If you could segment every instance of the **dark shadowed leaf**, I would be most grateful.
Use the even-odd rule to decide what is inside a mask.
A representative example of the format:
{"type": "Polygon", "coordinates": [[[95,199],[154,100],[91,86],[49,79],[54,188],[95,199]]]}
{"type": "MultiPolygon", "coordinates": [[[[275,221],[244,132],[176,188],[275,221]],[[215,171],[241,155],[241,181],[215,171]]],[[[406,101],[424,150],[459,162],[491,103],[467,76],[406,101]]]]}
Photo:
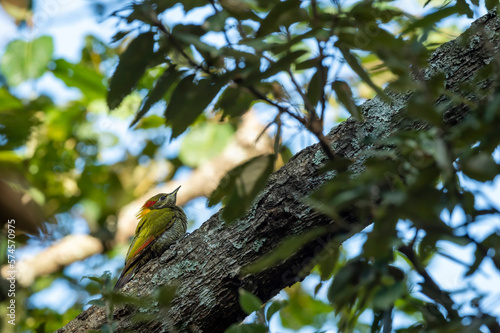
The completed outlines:
{"type": "Polygon", "coordinates": [[[217,189],[212,194],[207,205],[213,206],[222,200],[225,206],[222,212],[221,216],[226,222],[231,223],[243,215],[250,206],[256,196],[264,187],[270,174],[273,171],[275,156],[273,155],[256,156],[247,162],[232,169],[221,181],[217,189]]]}
{"type": "Polygon", "coordinates": [[[332,83],[332,88],[335,92],[339,101],[353,117],[355,119],[360,122],[364,120],[360,109],[356,104],[353,98],[352,92],[349,85],[343,81],[337,80],[332,83]]]}
{"type": "Polygon", "coordinates": [[[258,37],[266,36],[271,33],[279,30],[280,26],[288,26],[292,23],[296,22],[297,18],[299,20],[298,13],[300,9],[301,0],[289,0],[280,2],[273,7],[264,19],[256,35],[258,37]]]}
{"type": "Polygon", "coordinates": [[[107,102],[108,106],[111,110],[117,107],[122,101],[132,90],[144,73],[154,55],[154,32],[147,32],[140,35],[132,41],[123,54],[120,56],[118,65],[109,83],[109,90],[107,98],[107,102]]]}
{"type": "Polygon", "coordinates": [[[416,20],[407,27],[402,33],[403,35],[414,30],[419,28],[430,29],[438,22],[447,17],[456,13],[456,9],[454,6],[450,6],[438,10],[433,12],[432,13],[421,18],[416,20]]]}
{"type": "Polygon", "coordinates": [[[130,127],[134,126],[147,112],[154,104],[161,100],[164,96],[170,89],[180,78],[180,73],[176,70],[175,66],[171,66],[165,70],[155,84],[152,90],[150,90],[148,94],[145,98],[142,104],[140,109],[131,123],[130,127]]]}
{"type": "Polygon", "coordinates": [[[168,124],[172,125],[172,137],[175,138],[184,132],[213,100],[223,86],[225,81],[219,80],[212,81],[211,79],[201,79],[195,83],[195,74],[191,74],[183,78],[179,83],[175,89],[165,111],[165,116],[168,124]]]}
{"type": "Polygon", "coordinates": [[[239,292],[239,303],[244,312],[249,315],[255,311],[259,311],[262,305],[262,301],[256,296],[254,295],[250,292],[240,287],[239,292]]]}
{"type": "Polygon", "coordinates": [[[387,100],[388,99],[387,95],[383,92],[381,88],[376,85],[371,79],[367,72],[365,70],[360,64],[357,58],[351,53],[349,49],[344,48],[340,47],[339,49],[342,53],[346,61],[354,72],[366,83],[380,95],[378,96],[387,100]]]}
{"type": "Polygon", "coordinates": [[[407,292],[404,282],[399,281],[387,286],[383,286],[374,294],[373,303],[373,308],[376,310],[385,310],[389,309],[394,306],[395,301],[403,296],[407,292]]]}
{"type": "Polygon", "coordinates": [[[299,50],[290,53],[284,56],[274,63],[271,64],[265,71],[258,75],[258,79],[261,80],[272,76],[279,73],[279,72],[288,70],[293,62],[299,58],[308,52],[304,50],[299,50]]]}
{"type": "Polygon", "coordinates": [[[162,287],[157,291],[156,299],[157,299],[160,306],[165,307],[169,307],[171,302],[174,298],[176,294],[177,290],[177,285],[166,285],[162,287]]]}
{"type": "Polygon", "coordinates": [[[267,310],[266,315],[266,319],[267,321],[271,320],[272,316],[281,309],[288,304],[288,300],[279,300],[275,301],[272,301],[270,305],[267,310]]]}
{"type": "Polygon", "coordinates": [[[485,0],[485,4],[487,9],[490,11],[494,9],[496,5],[497,9],[499,5],[497,0],[485,0]]]}
{"type": "Polygon", "coordinates": [[[238,86],[230,86],[225,89],[223,93],[215,105],[214,109],[218,111],[222,110],[224,116],[234,117],[238,117],[242,115],[247,112],[250,108],[255,99],[254,95],[249,92],[246,88],[238,86]]]}
{"type": "Polygon", "coordinates": [[[312,108],[314,109],[317,104],[319,100],[321,95],[323,94],[323,90],[322,79],[320,75],[320,70],[318,69],[313,75],[309,83],[307,90],[307,95],[306,93],[307,98],[310,103],[312,108]]]}
{"type": "Polygon", "coordinates": [[[464,174],[471,178],[482,182],[491,181],[495,178],[496,175],[500,174],[500,166],[496,163],[491,154],[484,152],[479,153],[469,157],[463,162],[462,166],[462,170],[464,174]]]}

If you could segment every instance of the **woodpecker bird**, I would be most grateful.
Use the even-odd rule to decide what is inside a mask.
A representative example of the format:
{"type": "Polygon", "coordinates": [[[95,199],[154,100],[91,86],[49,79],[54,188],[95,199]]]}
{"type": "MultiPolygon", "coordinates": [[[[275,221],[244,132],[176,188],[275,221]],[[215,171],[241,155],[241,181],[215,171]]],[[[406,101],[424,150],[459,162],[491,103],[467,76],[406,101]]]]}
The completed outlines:
{"type": "Polygon", "coordinates": [[[145,263],[153,258],[158,257],[174,243],[185,234],[187,227],[187,218],[182,208],[176,206],[176,196],[180,186],[170,194],[161,193],[154,196],[147,200],[137,215],[139,222],[125,260],[125,266],[114,288],[119,289],[132,279],[135,274],[145,263]]]}

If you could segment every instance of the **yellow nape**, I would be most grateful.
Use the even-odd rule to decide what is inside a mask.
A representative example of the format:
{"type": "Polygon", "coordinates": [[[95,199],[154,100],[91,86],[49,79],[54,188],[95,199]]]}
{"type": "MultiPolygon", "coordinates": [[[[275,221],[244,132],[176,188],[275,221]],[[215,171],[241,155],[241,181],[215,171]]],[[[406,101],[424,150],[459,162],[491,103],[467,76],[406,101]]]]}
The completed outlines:
{"type": "Polygon", "coordinates": [[[145,215],[151,211],[152,210],[146,207],[143,207],[139,212],[137,215],[137,218],[140,219],[145,216],[145,215]]]}

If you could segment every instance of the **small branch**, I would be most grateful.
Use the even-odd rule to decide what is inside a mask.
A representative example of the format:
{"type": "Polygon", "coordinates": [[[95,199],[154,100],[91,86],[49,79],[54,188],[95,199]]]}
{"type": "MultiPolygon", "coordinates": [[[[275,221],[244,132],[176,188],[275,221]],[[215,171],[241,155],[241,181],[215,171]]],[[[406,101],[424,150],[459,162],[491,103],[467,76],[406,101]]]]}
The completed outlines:
{"type": "Polygon", "coordinates": [[[255,96],[264,101],[272,105],[277,108],[280,113],[284,113],[290,116],[299,122],[307,128],[310,132],[316,136],[322,149],[326,155],[330,160],[334,160],[335,156],[330,146],[329,141],[322,132],[322,126],[319,122],[319,118],[315,117],[316,113],[315,112],[311,114],[309,120],[301,117],[292,112],[287,108],[273,101],[261,93],[253,87],[249,86],[244,86],[252,92],[255,96]]]}
{"type": "MultiPolygon", "coordinates": [[[[228,45],[232,47],[232,44],[229,39],[225,25],[225,23],[222,29],[223,29],[223,33],[227,43],[228,43],[228,45]]],[[[211,4],[217,15],[220,15],[221,11],[217,8],[214,0],[209,0],[211,4]]]]}
{"type": "Polygon", "coordinates": [[[175,38],[166,28],[157,17],[153,19],[153,26],[157,27],[157,28],[167,36],[174,46],[178,51],[188,62],[191,66],[202,71],[207,74],[211,74],[209,70],[203,66],[199,64],[186,54],[181,45],[179,45],[179,44],[175,38]]]}
{"type": "MultiPolygon", "coordinates": [[[[419,275],[420,274],[424,279],[424,283],[434,292],[441,297],[435,297],[432,294],[427,296],[443,306],[446,310],[450,319],[454,319],[459,318],[457,311],[451,306],[455,303],[451,298],[448,292],[442,290],[428,273],[424,266],[422,265],[415,252],[412,246],[401,246],[398,250],[405,255],[412,264],[419,275]]],[[[421,291],[425,294],[427,293],[423,290],[421,291]]]]}

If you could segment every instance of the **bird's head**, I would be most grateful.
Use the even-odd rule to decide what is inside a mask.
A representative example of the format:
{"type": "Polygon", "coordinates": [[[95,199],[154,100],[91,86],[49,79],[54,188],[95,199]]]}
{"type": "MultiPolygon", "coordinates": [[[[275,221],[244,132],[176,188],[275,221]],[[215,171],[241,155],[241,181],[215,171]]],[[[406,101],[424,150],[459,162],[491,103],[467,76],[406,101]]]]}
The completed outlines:
{"type": "Polygon", "coordinates": [[[176,197],[177,193],[181,186],[180,186],[170,193],[160,193],[148,199],[145,203],[141,208],[140,212],[138,213],[138,217],[141,218],[150,211],[156,209],[160,209],[168,207],[172,207],[176,205],[176,197]]]}

